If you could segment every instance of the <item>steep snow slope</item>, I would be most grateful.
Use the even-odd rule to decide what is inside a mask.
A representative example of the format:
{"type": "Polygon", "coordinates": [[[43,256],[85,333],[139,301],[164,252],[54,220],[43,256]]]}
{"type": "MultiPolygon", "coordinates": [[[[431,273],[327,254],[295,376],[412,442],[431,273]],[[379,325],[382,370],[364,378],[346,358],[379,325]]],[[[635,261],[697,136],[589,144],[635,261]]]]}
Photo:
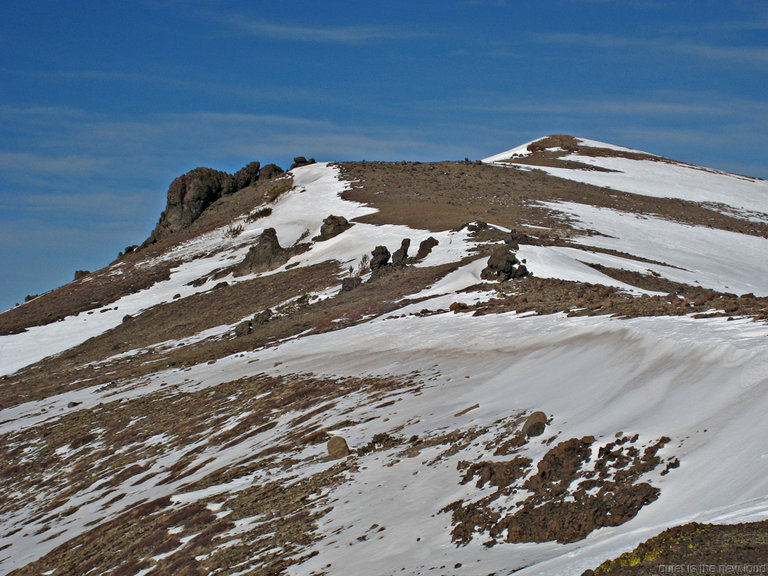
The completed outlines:
{"type": "MultiPolygon", "coordinates": [[[[464,303],[480,312],[496,295],[480,277],[488,258],[472,252],[490,241],[465,229],[440,232],[358,222],[340,235],[312,246],[266,276],[331,260],[356,268],[375,244],[394,251],[406,237],[416,244],[432,235],[439,243],[414,270],[454,263],[453,271],[402,299],[393,311],[363,315],[363,321],[324,333],[297,332],[292,338],[195,363],[158,362],[171,351],[233,338],[234,324],[223,324],[188,338],[119,352],[87,367],[100,382],[0,409],[7,489],[0,501],[0,572],[54,574],[88,565],[98,574],[120,568],[124,574],[176,573],[184,566],[210,574],[580,574],[668,527],[686,522],[737,522],[768,518],[768,481],[763,440],[768,433],[768,324],[748,317],[695,318],[689,315],[623,318],[506,312],[471,315],[455,304],[464,303]],[[521,515],[523,524],[546,525],[525,502],[541,496],[537,509],[553,508],[552,523],[565,526],[585,519],[595,498],[614,501],[595,484],[598,471],[622,499],[643,498],[635,511],[616,525],[609,519],[577,536],[552,529],[544,539],[515,541],[515,523],[501,530],[503,521],[521,515]],[[581,441],[581,452],[564,452],[576,466],[541,494],[539,473],[558,450],[581,441]],[[111,379],[108,373],[134,357],[137,365],[157,362],[157,369],[146,375],[111,379]],[[542,435],[526,438],[518,431],[533,411],[543,411],[549,420],[542,435]],[[325,438],[342,435],[353,452],[343,460],[327,459],[325,438]],[[463,509],[479,512],[460,540],[463,509]],[[113,549],[98,539],[104,534],[115,540],[113,549]],[[632,473],[643,453],[649,458],[632,473]]],[[[551,202],[545,206],[568,217],[576,233],[571,245],[520,243],[517,255],[537,277],[607,285],[637,296],[666,294],[612,278],[588,263],[725,292],[768,294],[766,239],[575,203],[551,202]]],[[[224,276],[195,287],[188,283],[241,260],[264,228],[274,227],[283,247],[314,236],[328,213],[353,219],[373,209],[340,197],[349,186],[335,165],[317,164],[293,170],[295,188],[276,200],[271,216],[245,226],[237,239],[220,229],[186,243],[165,257],[184,260],[168,280],[107,306],[105,313],[83,314],[0,339],[0,373],[6,375],[118,326],[123,316],[210,289],[217,281],[246,282],[254,276],[224,276]]],[[[676,165],[686,171],[674,193],[695,201],[724,203],[752,218],[767,219],[761,183],[676,165]],[[738,183],[721,198],[715,193],[729,182],[738,183]]],[[[661,196],[646,170],[666,170],[671,164],[622,157],[622,177],[661,196]]],[[[364,287],[340,295],[341,278],[333,277],[318,300],[365,298],[364,287]]],[[[612,174],[569,169],[571,179],[612,174]]],[[[581,144],[623,152],[632,150],[580,139],[581,144]]],[[[363,285],[403,281],[397,276],[384,276],[363,285]]],[[[578,162],[606,162],[617,158],[578,157],[578,162]]],[[[525,156],[527,144],[510,152],[525,156]]],[[[508,160],[509,152],[487,160],[508,160]]]]}

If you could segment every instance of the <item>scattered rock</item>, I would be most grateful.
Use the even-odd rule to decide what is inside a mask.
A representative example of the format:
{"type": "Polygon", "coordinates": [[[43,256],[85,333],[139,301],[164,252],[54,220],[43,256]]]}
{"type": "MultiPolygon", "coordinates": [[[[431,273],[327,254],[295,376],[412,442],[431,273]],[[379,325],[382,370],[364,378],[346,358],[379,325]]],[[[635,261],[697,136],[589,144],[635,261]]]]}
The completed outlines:
{"type": "Polygon", "coordinates": [[[545,413],[541,411],[537,411],[529,415],[522,427],[523,434],[528,437],[543,435],[547,422],[547,417],[545,413]]]}
{"type": "Polygon", "coordinates": [[[464,311],[468,310],[469,306],[466,303],[462,302],[454,302],[449,306],[449,310],[456,313],[457,312],[464,311]]]}
{"type": "Polygon", "coordinates": [[[393,253],[392,258],[392,266],[400,268],[405,267],[406,263],[408,249],[410,245],[410,239],[407,238],[402,240],[400,248],[393,253]]]}
{"type": "Polygon", "coordinates": [[[245,320],[237,325],[235,329],[235,337],[241,337],[251,333],[252,331],[252,324],[250,320],[245,320]]]}
{"type": "Polygon", "coordinates": [[[122,323],[125,323],[133,319],[133,316],[129,314],[126,314],[122,319],[122,323]]]}
{"type": "Polygon", "coordinates": [[[341,291],[344,292],[350,291],[356,288],[362,284],[362,279],[356,275],[351,277],[347,277],[342,280],[341,291]]]}
{"type": "Polygon", "coordinates": [[[352,226],[345,217],[341,216],[330,215],[324,219],[320,229],[320,234],[312,239],[314,241],[324,241],[336,236],[352,226]]]}
{"type": "Polygon", "coordinates": [[[68,408],[72,408],[76,407],[81,404],[82,404],[82,402],[76,401],[70,401],[67,406],[68,408]]]}
{"type": "Polygon", "coordinates": [[[327,445],[328,454],[330,459],[339,459],[348,456],[350,452],[346,440],[340,436],[333,436],[328,440],[327,445]]]}
{"type": "Polygon", "coordinates": [[[534,238],[526,234],[515,229],[512,229],[509,234],[508,238],[506,239],[506,243],[509,248],[513,250],[518,250],[520,244],[535,244],[536,242],[534,238]]]}
{"type": "Polygon", "coordinates": [[[432,249],[440,243],[435,239],[435,238],[431,236],[421,242],[418,250],[416,256],[415,255],[416,260],[421,260],[431,253],[432,249]]]}
{"type": "Polygon", "coordinates": [[[467,230],[470,232],[476,232],[488,229],[488,223],[481,221],[470,223],[466,224],[467,230]]]}
{"type": "Polygon", "coordinates": [[[388,249],[384,246],[377,246],[373,251],[369,266],[371,271],[375,272],[381,268],[387,266],[390,258],[390,253],[388,249]]]}
{"type": "Polygon", "coordinates": [[[270,321],[273,315],[271,309],[266,309],[254,315],[252,319],[252,323],[260,325],[265,324],[270,321]]]}
{"type": "Polygon", "coordinates": [[[90,274],[90,271],[84,270],[76,270],[74,276],[74,280],[78,280],[90,274]]]}

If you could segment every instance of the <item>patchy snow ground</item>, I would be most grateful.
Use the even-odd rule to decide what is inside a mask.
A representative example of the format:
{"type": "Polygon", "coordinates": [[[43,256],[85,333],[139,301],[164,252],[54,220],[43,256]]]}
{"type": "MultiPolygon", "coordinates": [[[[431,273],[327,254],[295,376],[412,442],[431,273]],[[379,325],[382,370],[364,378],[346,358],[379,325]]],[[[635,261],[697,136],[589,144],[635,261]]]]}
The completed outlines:
{"type": "MultiPolygon", "coordinates": [[[[413,297],[427,300],[343,330],[293,339],[271,348],[242,352],[209,364],[169,369],[121,386],[87,388],[0,410],[0,434],[18,432],[111,402],[132,403],[174,390],[179,394],[211,389],[259,373],[279,375],[306,373],[339,377],[419,375],[422,386],[393,391],[385,404],[376,404],[362,394],[350,394],[306,422],[332,426],[356,449],[381,432],[429,438],[454,430],[489,427],[460,452],[437,460],[439,446],[406,458],[395,447],[360,456],[346,482],[317,496],[309,505],[318,510],[333,507],[320,521],[315,556],[289,569],[293,575],[440,574],[444,565],[455,574],[577,574],[625,551],[669,526],[691,521],[728,523],[768,518],[768,450],[762,444],[768,433],[768,325],[744,319],[661,317],[627,319],[504,314],[477,316],[449,313],[417,317],[410,312],[443,309],[455,301],[474,302],[481,294],[456,292],[477,283],[485,261],[480,259],[464,265],[413,297]],[[460,548],[450,541],[451,515],[439,511],[450,502],[479,493],[473,483],[460,485],[459,460],[489,459],[483,444],[506,417],[542,409],[553,420],[543,436],[530,442],[524,454],[541,458],[554,434],[558,441],[590,435],[603,445],[622,432],[648,440],[670,436],[662,455],[679,459],[681,466],[664,476],[648,475],[661,496],[624,525],[596,530],[581,542],[483,546],[481,535],[460,548]]],[[[637,293],[645,292],[598,273],[583,262],[658,274],[668,279],[738,293],[768,294],[768,240],[572,203],[550,203],[581,227],[602,233],[578,238],[585,248],[521,246],[518,255],[536,275],[605,284],[637,293]],[[608,248],[664,263],[651,264],[589,250],[587,245],[608,248]]],[[[184,487],[212,471],[228,467],[259,449],[278,444],[300,412],[288,411],[275,420],[275,426],[227,448],[194,444],[171,448],[171,436],[157,435],[143,442],[160,451],[147,466],[159,476],[110,488],[103,480],[72,494],[52,513],[46,533],[38,522],[27,523],[31,508],[0,518],[0,573],[22,566],[86,531],[93,518],[110,519],[141,499],[170,496],[175,504],[203,501],[219,516],[231,513],[222,502],[264,478],[307,477],[333,464],[324,460],[325,445],[309,445],[296,454],[292,467],[247,474],[198,491],[184,487]],[[200,447],[188,468],[201,467],[181,481],[160,482],[174,461],[200,447]],[[77,506],[78,511],[54,518],[56,512],[77,506]]],[[[339,198],[346,185],[332,166],[317,164],[294,170],[295,189],[279,198],[270,217],[248,225],[236,243],[219,231],[183,246],[175,256],[186,260],[167,281],[113,303],[104,314],[82,315],[0,339],[0,374],[6,374],[107,330],[127,315],[198,289],[185,284],[245,254],[248,244],[266,227],[275,227],[284,247],[318,231],[322,219],[330,213],[352,218],[372,209],[339,198]],[[215,257],[199,258],[213,242],[228,243],[215,257]]],[[[394,250],[406,236],[415,244],[431,234],[405,227],[358,224],[290,261],[303,267],[332,258],[353,267],[378,243],[394,250]]],[[[710,192],[740,181],[722,201],[736,208],[767,212],[761,183],[681,166],[672,166],[689,172],[679,178],[705,178],[710,192]]],[[[471,244],[465,231],[433,234],[440,242],[423,265],[457,262],[468,255],[471,244]]],[[[220,541],[222,550],[262,519],[241,519],[220,541]]],[[[234,428],[245,414],[234,414],[215,433],[234,428]]],[[[221,326],[197,337],[219,336],[232,326],[221,326]]],[[[59,458],[74,457],[69,445],[56,450],[59,458]]],[[[646,177],[643,167],[634,178],[646,177]]]]}
{"type": "MultiPolygon", "coordinates": [[[[714,204],[716,210],[721,203],[731,209],[721,210],[728,214],[735,212],[747,217],[768,221],[768,181],[670,161],[640,160],[617,157],[592,157],[572,153],[561,158],[606,169],[611,172],[542,166],[517,165],[521,168],[542,170],[557,177],[626,192],[654,197],[675,198],[697,202],[714,204]]],[[[495,163],[530,155],[526,144],[487,158],[482,162],[495,163]]],[[[628,152],[641,152],[592,140],[578,139],[588,146],[628,152]]]]}

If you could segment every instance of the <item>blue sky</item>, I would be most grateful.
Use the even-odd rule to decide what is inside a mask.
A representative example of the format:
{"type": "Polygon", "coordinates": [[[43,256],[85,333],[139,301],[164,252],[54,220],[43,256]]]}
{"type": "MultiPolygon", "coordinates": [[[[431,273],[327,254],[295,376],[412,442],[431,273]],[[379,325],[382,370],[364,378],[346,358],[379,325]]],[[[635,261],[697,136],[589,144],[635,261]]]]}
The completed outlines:
{"type": "Polygon", "coordinates": [[[0,30],[0,310],[71,280],[76,269],[98,269],[114,259],[121,249],[146,239],[164,206],[167,187],[174,177],[200,165],[233,172],[254,159],[287,167],[295,155],[319,159],[438,160],[486,157],[548,133],[567,133],[633,147],[698,164],[768,178],[768,5],[763,1],[554,0],[512,1],[269,2],[144,0],[55,1],[3,0],[0,30]]]}

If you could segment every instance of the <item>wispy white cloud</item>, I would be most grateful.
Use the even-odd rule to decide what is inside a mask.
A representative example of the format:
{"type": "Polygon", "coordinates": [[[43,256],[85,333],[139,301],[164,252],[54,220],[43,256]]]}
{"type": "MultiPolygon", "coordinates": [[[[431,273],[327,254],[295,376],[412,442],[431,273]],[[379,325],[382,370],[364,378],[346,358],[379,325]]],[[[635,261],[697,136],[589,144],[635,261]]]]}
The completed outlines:
{"type": "Polygon", "coordinates": [[[768,48],[763,46],[735,45],[718,45],[696,42],[691,40],[683,41],[667,36],[659,37],[638,37],[603,34],[569,33],[554,33],[536,36],[536,42],[543,44],[555,44],[602,49],[624,49],[641,50],[651,52],[671,52],[710,62],[713,60],[762,67],[768,66],[768,48]]]}
{"type": "Polygon", "coordinates": [[[304,42],[346,44],[354,45],[393,40],[400,40],[427,36],[427,33],[399,27],[385,26],[339,26],[317,25],[283,24],[261,20],[256,20],[238,16],[229,16],[224,23],[241,32],[270,39],[297,42],[304,42]]]}

